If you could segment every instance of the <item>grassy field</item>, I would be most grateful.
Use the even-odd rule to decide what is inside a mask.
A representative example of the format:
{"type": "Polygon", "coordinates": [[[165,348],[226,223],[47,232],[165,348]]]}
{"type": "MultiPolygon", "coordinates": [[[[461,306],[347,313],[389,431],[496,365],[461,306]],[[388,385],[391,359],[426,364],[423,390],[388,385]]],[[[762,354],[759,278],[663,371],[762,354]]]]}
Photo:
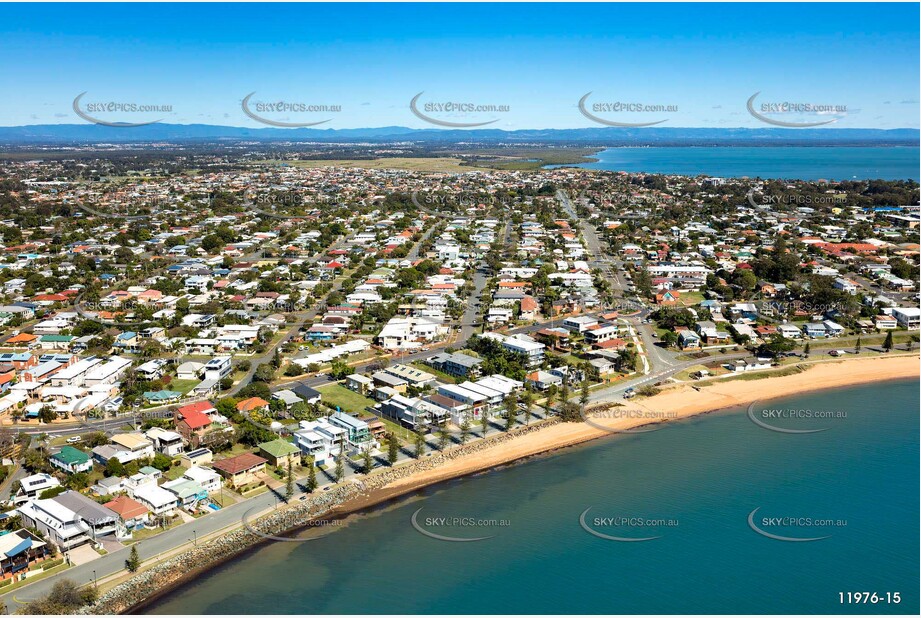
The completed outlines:
{"type": "Polygon", "coordinates": [[[168,390],[179,392],[185,395],[201,381],[199,380],[187,380],[173,379],[168,386],[168,390]]]}
{"type": "Polygon", "coordinates": [[[471,166],[462,166],[463,161],[457,158],[449,157],[430,157],[408,158],[394,157],[394,158],[338,160],[303,160],[287,161],[271,160],[257,161],[256,164],[281,164],[310,169],[326,167],[352,167],[366,169],[399,169],[412,171],[458,173],[471,171],[471,166]]]}
{"type": "Polygon", "coordinates": [[[374,401],[360,394],[350,390],[338,384],[321,386],[317,389],[321,394],[321,398],[324,403],[333,407],[338,406],[345,411],[364,415],[366,407],[373,406],[374,401]]]}
{"type": "Polygon", "coordinates": [[[492,169],[529,171],[541,169],[544,165],[571,165],[592,162],[598,160],[591,156],[598,152],[598,148],[505,148],[501,149],[489,149],[458,153],[467,157],[466,166],[487,167],[492,169]]]}

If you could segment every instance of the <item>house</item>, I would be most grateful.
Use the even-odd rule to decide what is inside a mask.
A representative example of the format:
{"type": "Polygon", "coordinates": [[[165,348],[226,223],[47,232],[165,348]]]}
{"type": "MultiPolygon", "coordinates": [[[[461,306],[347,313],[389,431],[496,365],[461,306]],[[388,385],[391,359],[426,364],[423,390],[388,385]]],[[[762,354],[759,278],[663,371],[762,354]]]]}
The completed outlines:
{"type": "Polygon", "coordinates": [[[825,338],[827,333],[825,325],[821,323],[808,323],[803,325],[802,329],[805,336],[812,338],[825,338]]]}
{"type": "Polygon", "coordinates": [[[237,411],[245,415],[248,413],[257,412],[264,412],[268,410],[269,404],[270,403],[259,397],[251,397],[238,402],[236,406],[237,411]]]}
{"type": "Polygon", "coordinates": [[[179,501],[175,494],[157,485],[156,482],[147,482],[133,489],[133,498],[146,507],[155,515],[159,516],[171,514],[177,508],[179,501]]]}
{"type": "Polygon", "coordinates": [[[209,464],[213,461],[213,452],[206,448],[199,448],[180,455],[180,465],[187,467],[191,470],[191,467],[209,464]]]}
{"type": "Polygon", "coordinates": [[[656,305],[668,306],[677,304],[681,294],[675,290],[664,290],[656,293],[655,298],[656,305]]]}
{"type": "Polygon", "coordinates": [[[89,543],[91,539],[89,528],[77,513],[52,499],[37,499],[26,503],[17,508],[16,512],[20,515],[24,527],[37,530],[49,541],[63,551],[89,543]]]}
{"type": "Polygon", "coordinates": [[[340,427],[333,425],[325,417],[314,421],[300,421],[300,431],[294,432],[295,443],[303,455],[312,458],[315,465],[324,466],[331,464],[340,453],[342,444],[345,440],[346,430],[340,427]]]}
{"type": "Polygon", "coordinates": [[[361,374],[355,373],[346,376],[346,387],[363,395],[367,395],[372,387],[373,381],[371,378],[361,374]]]}
{"type": "Polygon", "coordinates": [[[79,517],[87,528],[87,532],[92,541],[96,542],[101,537],[117,533],[119,526],[119,520],[117,514],[108,509],[94,500],[74,490],[70,490],[55,496],[52,500],[72,511],[79,517]]]}
{"type": "Polygon", "coordinates": [[[58,453],[53,454],[50,458],[50,464],[70,474],[82,472],[86,472],[92,469],[93,465],[90,457],[87,453],[66,444],[58,453]]]}
{"type": "Polygon", "coordinates": [[[592,328],[596,327],[598,323],[597,319],[589,316],[573,316],[565,319],[562,324],[563,328],[576,333],[583,333],[592,328]]]}
{"type": "Polygon", "coordinates": [[[421,388],[429,384],[433,383],[436,379],[434,375],[420,370],[408,365],[400,364],[395,364],[387,367],[382,371],[406,381],[411,386],[417,388],[421,388]]]}
{"type": "Polygon", "coordinates": [[[235,488],[243,486],[257,481],[259,477],[265,474],[265,466],[267,460],[251,453],[243,453],[243,454],[213,462],[213,468],[235,488]]]}
{"type": "Polygon", "coordinates": [[[898,324],[897,319],[894,317],[886,315],[879,315],[874,317],[875,327],[880,330],[891,330],[897,328],[898,324]]]}
{"type": "Polygon", "coordinates": [[[155,453],[153,443],[149,440],[139,433],[125,433],[121,434],[116,434],[111,437],[112,443],[120,447],[131,454],[129,461],[153,457],[155,453]]]}
{"type": "Polygon", "coordinates": [[[347,414],[341,412],[337,412],[329,416],[328,420],[333,425],[346,430],[345,439],[354,452],[373,451],[377,449],[378,444],[371,434],[370,428],[367,423],[347,414]]]}
{"type": "Polygon", "coordinates": [[[271,398],[282,402],[286,410],[299,403],[303,403],[303,400],[292,391],[287,389],[283,389],[272,393],[271,398]]]}
{"type": "Polygon", "coordinates": [[[212,421],[208,413],[216,411],[213,405],[208,400],[180,407],[176,410],[175,419],[176,430],[193,448],[197,448],[204,434],[209,431],[212,421]]]}
{"type": "Polygon", "coordinates": [[[542,370],[538,370],[531,373],[526,376],[525,381],[534,388],[541,391],[547,390],[550,386],[562,384],[562,378],[559,376],[542,370]]]}
{"type": "Polygon", "coordinates": [[[793,324],[781,324],[777,326],[777,333],[781,335],[782,337],[790,339],[798,339],[802,337],[802,331],[793,324]]]}
{"type": "Polygon", "coordinates": [[[219,381],[228,376],[232,370],[232,362],[229,356],[211,358],[205,365],[203,370],[205,380],[214,380],[219,381]]]}
{"type": "Polygon", "coordinates": [[[308,404],[318,404],[321,400],[321,393],[317,390],[310,387],[305,384],[299,383],[292,389],[297,396],[308,404]]]}
{"type": "Polygon", "coordinates": [[[117,514],[124,528],[129,530],[141,527],[148,520],[149,510],[145,505],[125,495],[121,495],[103,505],[104,507],[117,514]]]}
{"type": "Polygon", "coordinates": [[[20,479],[20,486],[13,499],[14,504],[20,504],[39,497],[44,491],[55,488],[60,486],[58,479],[51,475],[44,473],[37,473],[20,479]]]}
{"type": "Polygon", "coordinates": [[[192,361],[181,363],[177,368],[177,379],[182,380],[193,380],[198,379],[205,367],[205,364],[192,361]]]}
{"type": "Polygon", "coordinates": [[[200,501],[208,500],[208,492],[200,485],[196,482],[185,478],[179,478],[165,483],[160,487],[175,496],[179,507],[189,510],[195,509],[200,501]]]}
{"type": "Polygon", "coordinates": [[[461,377],[475,377],[479,372],[479,366],[484,362],[483,359],[466,354],[462,352],[457,352],[453,353],[440,353],[424,361],[437,370],[452,376],[461,377]]]}
{"type": "Polygon", "coordinates": [[[32,566],[48,557],[52,554],[48,545],[34,534],[24,529],[20,529],[0,535],[0,580],[11,578],[18,573],[26,573],[32,566]]]}
{"type": "Polygon", "coordinates": [[[144,433],[145,437],[152,442],[154,449],[158,452],[170,457],[174,457],[182,453],[184,449],[183,438],[180,433],[163,429],[159,427],[153,427],[144,433]]]}
{"type": "Polygon", "coordinates": [[[183,473],[182,478],[193,481],[202,487],[208,493],[212,493],[220,490],[221,483],[220,479],[220,475],[213,470],[201,467],[196,465],[191,467],[183,473]]]}
{"type": "Polygon", "coordinates": [[[584,336],[586,342],[593,345],[596,345],[616,338],[619,332],[618,326],[613,325],[607,325],[585,331],[584,336]]]}
{"type": "Polygon", "coordinates": [[[537,320],[539,313],[539,305],[535,298],[529,295],[525,295],[520,302],[520,318],[523,320],[537,320]]]}
{"type": "Polygon", "coordinates": [[[545,346],[526,335],[522,334],[518,334],[510,336],[506,336],[499,333],[490,332],[483,335],[484,338],[489,338],[498,341],[504,349],[520,355],[524,363],[527,368],[535,368],[543,363],[545,346]]]}
{"type": "Polygon", "coordinates": [[[266,458],[270,464],[277,468],[286,469],[288,465],[295,466],[300,464],[300,449],[293,444],[280,438],[268,442],[260,443],[258,446],[260,455],[266,458]]]}
{"type": "Polygon", "coordinates": [[[701,338],[695,333],[688,329],[683,329],[678,332],[678,344],[681,349],[698,349],[701,345],[701,338]]]}
{"type": "Polygon", "coordinates": [[[914,307],[896,307],[892,309],[892,316],[900,326],[909,330],[918,330],[921,326],[921,309],[914,307]]]}

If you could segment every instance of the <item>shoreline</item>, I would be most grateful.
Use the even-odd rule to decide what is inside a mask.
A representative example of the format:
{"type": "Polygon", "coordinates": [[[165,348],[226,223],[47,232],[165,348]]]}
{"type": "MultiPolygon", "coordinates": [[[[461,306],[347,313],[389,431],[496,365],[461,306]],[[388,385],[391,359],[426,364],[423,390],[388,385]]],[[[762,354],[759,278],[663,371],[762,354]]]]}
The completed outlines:
{"type": "MultiPolygon", "coordinates": [[[[614,407],[590,403],[589,412],[600,409],[645,411],[655,418],[593,418],[592,423],[609,429],[594,427],[585,422],[567,423],[553,419],[513,430],[512,434],[497,433],[484,442],[470,444],[373,474],[363,483],[353,483],[316,495],[301,515],[301,521],[286,524],[266,518],[269,534],[295,535],[308,528],[308,522],[320,519],[344,519],[435,485],[497,469],[628,430],[685,419],[751,404],[819,391],[900,380],[921,378],[918,355],[905,355],[848,359],[807,364],[804,371],[795,374],[751,380],[713,381],[709,383],[683,383],[665,387],[658,395],[614,407]]],[[[80,613],[139,613],[183,584],[190,574],[199,574],[219,567],[229,561],[257,550],[267,539],[245,532],[245,544],[205,561],[183,560],[188,551],[162,565],[157,565],[105,593],[98,603],[80,613]],[[146,576],[153,586],[149,593],[133,601],[123,602],[116,593],[123,585],[135,591],[144,587],[131,583],[146,576]],[[163,573],[152,573],[162,566],[163,573]]],[[[298,505],[279,514],[297,516],[298,505]]]]}
{"type": "MultiPolygon", "coordinates": [[[[819,391],[915,378],[921,380],[921,366],[916,356],[898,356],[885,358],[850,359],[817,363],[796,374],[752,381],[740,380],[721,383],[718,379],[698,389],[687,383],[666,388],[656,396],[625,404],[624,409],[636,408],[645,409],[654,414],[663,409],[678,412],[672,419],[660,415],[661,420],[630,420],[592,419],[593,423],[618,430],[630,430],[692,418],[758,402],[774,400],[819,391]],[[900,360],[900,367],[894,372],[886,366],[887,377],[881,377],[876,369],[858,373],[838,373],[838,380],[814,381],[819,375],[814,369],[836,367],[840,363],[857,363],[876,360],[879,364],[900,360]],[[674,411],[668,405],[688,398],[692,394],[704,394],[705,400],[685,404],[674,411]],[[785,385],[797,387],[782,393],[777,387],[785,379],[785,385]],[[719,392],[716,387],[731,387],[729,392],[719,392]],[[717,403],[717,397],[726,401],[717,403]]],[[[560,423],[523,437],[517,447],[500,453],[486,451],[456,460],[447,465],[400,480],[379,490],[376,495],[352,499],[337,506],[328,514],[333,517],[343,517],[436,484],[489,471],[534,457],[549,454],[601,438],[618,435],[583,423],[560,423]]]]}

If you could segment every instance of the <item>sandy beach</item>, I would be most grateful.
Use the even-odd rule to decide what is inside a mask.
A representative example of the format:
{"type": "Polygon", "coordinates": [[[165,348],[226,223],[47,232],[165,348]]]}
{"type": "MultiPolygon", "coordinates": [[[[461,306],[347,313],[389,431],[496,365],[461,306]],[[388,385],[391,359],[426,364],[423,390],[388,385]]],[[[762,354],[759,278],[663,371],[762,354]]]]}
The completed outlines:
{"type": "MultiPolygon", "coordinates": [[[[859,358],[810,364],[802,373],[754,380],[714,381],[704,386],[700,383],[677,385],[665,388],[656,396],[627,402],[621,410],[631,410],[631,416],[616,413],[617,407],[593,414],[591,405],[588,411],[592,423],[614,430],[632,429],[655,422],[665,422],[721,410],[808,392],[898,379],[921,378],[921,365],[917,356],[902,355],[885,357],[859,358]]],[[[435,469],[423,471],[398,480],[378,490],[340,505],[333,512],[340,515],[354,512],[429,485],[487,470],[522,459],[611,435],[612,433],[586,423],[559,423],[468,455],[456,458],[435,469]]]]}

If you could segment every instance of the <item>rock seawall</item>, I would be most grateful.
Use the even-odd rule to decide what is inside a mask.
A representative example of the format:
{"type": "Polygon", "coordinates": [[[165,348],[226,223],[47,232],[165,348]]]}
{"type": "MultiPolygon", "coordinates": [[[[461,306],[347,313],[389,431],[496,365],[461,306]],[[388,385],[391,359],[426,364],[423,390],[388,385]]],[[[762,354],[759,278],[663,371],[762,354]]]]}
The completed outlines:
{"type": "MultiPolygon", "coordinates": [[[[555,417],[546,420],[441,452],[435,452],[430,456],[393,467],[380,469],[368,476],[344,483],[329,490],[308,495],[307,500],[295,502],[281,510],[247,522],[248,527],[266,536],[276,536],[304,526],[331,511],[340,504],[383,488],[392,482],[434,468],[452,459],[496,447],[519,436],[539,430],[560,421],[555,417]]],[[[175,585],[187,574],[209,568],[263,541],[265,537],[251,531],[241,523],[240,528],[191,548],[138,574],[101,595],[95,604],[81,608],[78,614],[116,614],[124,612],[175,585]]]]}

